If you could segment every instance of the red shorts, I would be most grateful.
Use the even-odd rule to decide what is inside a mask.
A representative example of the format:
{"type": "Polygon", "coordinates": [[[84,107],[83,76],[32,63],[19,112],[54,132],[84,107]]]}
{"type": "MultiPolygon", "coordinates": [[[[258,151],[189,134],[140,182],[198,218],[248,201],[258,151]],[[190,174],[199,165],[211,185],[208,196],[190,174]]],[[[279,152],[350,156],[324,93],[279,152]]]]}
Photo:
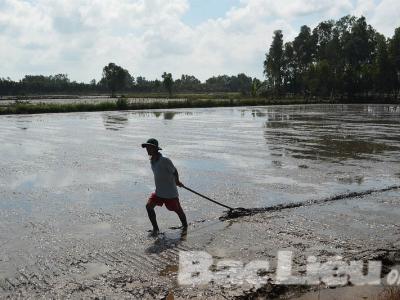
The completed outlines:
{"type": "Polygon", "coordinates": [[[153,206],[162,206],[164,203],[168,210],[178,212],[182,211],[182,208],[179,201],[179,198],[169,198],[171,199],[162,198],[158,197],[154,191],[150,196],[147,203],[153,206]]]}

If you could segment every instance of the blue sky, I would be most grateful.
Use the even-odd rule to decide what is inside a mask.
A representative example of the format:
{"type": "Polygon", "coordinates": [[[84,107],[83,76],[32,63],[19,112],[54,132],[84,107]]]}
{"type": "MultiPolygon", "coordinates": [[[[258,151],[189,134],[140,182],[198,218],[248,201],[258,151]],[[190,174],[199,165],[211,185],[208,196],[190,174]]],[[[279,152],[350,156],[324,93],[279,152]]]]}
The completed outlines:
{"type": "Polygon", "coordinates": [[[220,18],[224,17],[227,11],[231,9],[231,8],[240,4],[240,0],[189,0],[189,8],[187,12],[182,16],[182,21],[191,26],[196,26],[209,19],[213,19],[220,18]]]}
{"type": "Polygon", "coordinates": [[[330,19],[337,19],[348,14],[367,17],[367,22],[380,32],[389,37],[393,35],[395,28],[400,26],[400,1],[395,0],[202,0],[48,0],[0,0],[0,77],[10,77],[16,81],[28,74],[40,74],[47,75],[66,73],[71,80],[88,82],[92,79],[100,80],[104,65],[113,62],[127,69],[134,77],[143,76],[149,79],[160,78],[164,71],[172,73],[175,79],[183,74],[193,75],[203,81],[213,75],[245,73],[253,77],[263,78],[263,60],[271,42],[274,30],[282,29],[285,41],[292,40],[298,33],[300,26],[306,24],[312,28],[322,21],[330,19]]]}

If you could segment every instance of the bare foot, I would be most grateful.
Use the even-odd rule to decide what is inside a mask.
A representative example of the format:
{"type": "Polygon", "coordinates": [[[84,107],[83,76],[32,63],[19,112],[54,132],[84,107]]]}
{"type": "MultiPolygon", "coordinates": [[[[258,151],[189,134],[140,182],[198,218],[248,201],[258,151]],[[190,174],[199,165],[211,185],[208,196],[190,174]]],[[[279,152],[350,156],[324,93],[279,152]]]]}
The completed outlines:
{"type": "Polygon", "coordinates": [[[149,232],[149,236],[152,237],[157,237],[159,233],[159,229],[155,229],[147,231],[149,232]]]}

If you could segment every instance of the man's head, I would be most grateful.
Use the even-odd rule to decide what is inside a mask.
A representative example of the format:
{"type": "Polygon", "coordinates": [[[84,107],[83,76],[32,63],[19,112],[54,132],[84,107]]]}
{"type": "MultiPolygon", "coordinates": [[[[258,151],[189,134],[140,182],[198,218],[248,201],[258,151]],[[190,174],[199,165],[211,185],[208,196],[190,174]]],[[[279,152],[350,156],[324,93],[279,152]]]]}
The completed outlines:
{"type": "Polygon", "coordinates": [[[151,138],[147,140],[147,142],[142,144],[142,148],[146,148],[148,155],[152,156],[156,154],[159,150],[163,150],[158,146],[158,141],[156,139],[152,138],[151,138]]]}

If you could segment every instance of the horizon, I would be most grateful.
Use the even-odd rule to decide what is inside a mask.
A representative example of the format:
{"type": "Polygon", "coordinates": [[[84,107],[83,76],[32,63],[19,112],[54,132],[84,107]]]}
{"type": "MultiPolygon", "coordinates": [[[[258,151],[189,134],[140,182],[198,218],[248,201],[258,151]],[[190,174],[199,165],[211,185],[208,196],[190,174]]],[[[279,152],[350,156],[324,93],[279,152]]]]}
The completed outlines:
{"type": "Polygon", "coordinates": [[[312,1],[296,0],[278,4],[270,0],[223,0],[216,3],[206,0],[174,0],[167,3],[157,0],[138,1],[118,0],[105,2],[101,1],[91,3],[83,0],[76,0],[67,2],[55,1],[51,7],[43,0],[32,0],[26,1],[6,0],[0,2],[0,31],[2,67],[0,77],[9,77],[15,81],[19,81],[26,75],[44,75],[67,74],[71,81],[88,83],[93,79],[100,81],[103,67],[109,63],[113,62],[128,70],[133,77],[142,76],[149,80],[160,79],[163,72],[170,72],[176,80],[183,74],[192,75],[203,82],[212,76],[246,74],[263,80],[263,61],[271,43],[274,30],[282,30],[285,42],[293,39],[298,33],[300,26],[306,25],[313,29],[318,23],[331,19],[336,20],[346,15],[365,16],[368,24],[387,37],[392,37],[395,28],[400,27],[400,3],[392,0],[375,1],[371,0],[312,1]],[[113,10],[109,10],[109,5],[113,5],[113,10]]]}

